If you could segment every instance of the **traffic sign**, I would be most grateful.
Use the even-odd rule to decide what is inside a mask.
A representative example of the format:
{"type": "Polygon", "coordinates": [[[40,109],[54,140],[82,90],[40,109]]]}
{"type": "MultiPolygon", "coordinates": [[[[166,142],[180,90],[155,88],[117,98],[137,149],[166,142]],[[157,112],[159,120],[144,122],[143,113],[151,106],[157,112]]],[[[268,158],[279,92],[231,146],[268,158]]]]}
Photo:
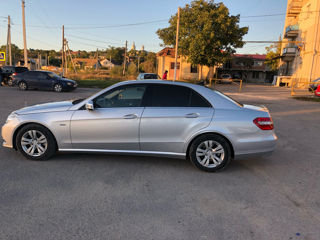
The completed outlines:
{"type": "Polygon", "coordinates": [[[0,52],[0,61],[5,61],[5,52],[0,52]]]}

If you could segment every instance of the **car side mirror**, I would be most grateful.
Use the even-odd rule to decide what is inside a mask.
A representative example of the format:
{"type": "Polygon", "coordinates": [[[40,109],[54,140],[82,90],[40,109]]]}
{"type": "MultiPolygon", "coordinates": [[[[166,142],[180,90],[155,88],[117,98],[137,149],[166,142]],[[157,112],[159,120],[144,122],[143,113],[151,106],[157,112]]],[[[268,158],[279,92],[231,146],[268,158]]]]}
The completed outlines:
{"type": "Polygon", "coordinates": [[[90,110],[90,111],[94,110],[94,105],[93,101],[88,101],[85,106],[86,110],[90,110]]]}

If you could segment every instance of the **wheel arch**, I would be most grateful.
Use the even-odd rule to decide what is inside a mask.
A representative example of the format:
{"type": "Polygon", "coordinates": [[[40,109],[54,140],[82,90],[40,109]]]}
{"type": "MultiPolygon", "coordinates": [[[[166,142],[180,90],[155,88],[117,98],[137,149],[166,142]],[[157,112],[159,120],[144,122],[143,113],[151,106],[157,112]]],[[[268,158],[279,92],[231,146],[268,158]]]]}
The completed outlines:
{"type": "Polygon", "coordinates": [[[189,157],[189,154],[190,148],[193,142],[198,138],[202,136],[210,134],[214,134],[219,136],[225,139],[229,145],[231,150],[231,156],[233,159],[235,155],[234,150],[234,148],[231,141],[225,136],[222,134],[218,132],[211,131],[209,132],[204,132],[194,136],[192,138],[189,142],[187,147],[186,156],[189,157]]]}
{"type": "Polygon", "coordinates": [[[24,123],[20,125],[20,126],[16,128],[12,137],[12,145],[15,150],[17,150],[16,142],[16,138],[19,131],[24,127],[28,125],[38,125],[44,128],[50,132],[53,137],[53,138],[55,142],[56,147],[58,150],[58,146],[57,141],[55,136],[50,129],[46,126],[40,123],[36,122],[26,122],[28,123],[24,123]]]}

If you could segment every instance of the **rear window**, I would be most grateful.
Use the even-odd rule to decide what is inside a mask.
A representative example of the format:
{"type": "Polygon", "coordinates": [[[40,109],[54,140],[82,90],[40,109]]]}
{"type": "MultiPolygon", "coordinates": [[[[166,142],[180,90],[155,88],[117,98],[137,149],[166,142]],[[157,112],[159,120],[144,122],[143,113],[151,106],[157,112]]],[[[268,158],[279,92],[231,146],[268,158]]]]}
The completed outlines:
{"type": "Polygon", "coordinates": [[[157,74],[145,74],[144,77],[144,79],[158,79],[158,78],[157,74]]]}
{"type": "Polygon", "coordinates": [[[24,67],[15,67],[15,69],[16,73],[20,73],[28,71],[28,68],[24,67]]]}
{"type": "MultiPolygon", "coordinates": [[[[214,91],[219,95],[226,99],[227,99],[237,105],[241,107],[243,107],[243,104],[235,100],[228,96],[217,90],[213,90],[214,91]]],[[[210,89],[212,90],[213,89],[209,88],[210,89]]]]}

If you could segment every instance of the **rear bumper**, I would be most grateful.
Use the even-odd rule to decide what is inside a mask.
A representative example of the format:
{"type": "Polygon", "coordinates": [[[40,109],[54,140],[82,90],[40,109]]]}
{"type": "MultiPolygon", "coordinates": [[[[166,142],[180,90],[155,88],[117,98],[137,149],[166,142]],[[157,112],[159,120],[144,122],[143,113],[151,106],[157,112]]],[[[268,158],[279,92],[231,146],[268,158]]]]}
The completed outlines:
{"type": "Polygon", "coordinates": [[[235,158],[241,158],[249,156],[258,156],[271,154],[275,149],[278,137],[273,133],[268,136],[259,137],[247,139],[243,139],[238,142],[237,143],[234,147],[235,153],[235,158]]]}

